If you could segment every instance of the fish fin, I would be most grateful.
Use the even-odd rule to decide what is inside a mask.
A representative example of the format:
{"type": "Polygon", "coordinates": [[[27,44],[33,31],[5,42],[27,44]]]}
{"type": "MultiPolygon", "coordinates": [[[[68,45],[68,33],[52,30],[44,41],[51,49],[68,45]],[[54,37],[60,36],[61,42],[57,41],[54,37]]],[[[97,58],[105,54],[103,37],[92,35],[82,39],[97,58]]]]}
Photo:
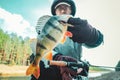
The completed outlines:
{"type": "Polygon", "coordinates": [[[52,53],[52,51],[48,52],[45,56],[45,59],[50,60],[54,59],[53,58],[52,53]]]}
{"type": "Polygon", "coordinates": [[[74,35],[69,31],[66,31],[65,34],[66,36],[71,37],[74,35]]]}
{"type": "Polygon", "coordinates": [[[62,45],[66,40],[66,35],[64,35],[61,41],[62,45]]]}
{"type": "Polygon", "coordinates": [[[26,73],[26,75],[32,75],[33,73],[33,75],[37,80],[39,78],[40,74],[40,70],[39,66],[33,66],[33,64],[29,64],[31,65],[27,68],[26,73]]]}
{"type": "Polygon", "coordinates": [[[36,66],[35,71],[34,69],[33,76],[37,79],[38,79],[40,75],[40,70],[39,66],[36,66]]]}
{"type": "Polygon", "coordinates": [[[63,37],[61,41],[62,45],[66,40],[66,36],[71,37],[74,35],[70,32],[68,31],[66,31],[64,36],[63,37]]]}

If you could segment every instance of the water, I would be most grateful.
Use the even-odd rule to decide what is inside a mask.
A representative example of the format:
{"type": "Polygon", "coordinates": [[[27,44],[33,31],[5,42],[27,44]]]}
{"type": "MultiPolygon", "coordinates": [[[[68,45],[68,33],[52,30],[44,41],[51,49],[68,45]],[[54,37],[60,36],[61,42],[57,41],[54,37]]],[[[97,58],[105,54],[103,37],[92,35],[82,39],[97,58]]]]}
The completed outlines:
{"type": "Polygon", "coordinates": [[[103,74],[111,72],[109,71],[103,71],[99,72],[89,73],[88,77],[97,77],[102,75],[103,74]]]}
{"type": "Polygon", "coordinates": [[[30,80],[30,77],[26,76],[17,76],[13,77],[0,77],[0,80],[30,80]]]}

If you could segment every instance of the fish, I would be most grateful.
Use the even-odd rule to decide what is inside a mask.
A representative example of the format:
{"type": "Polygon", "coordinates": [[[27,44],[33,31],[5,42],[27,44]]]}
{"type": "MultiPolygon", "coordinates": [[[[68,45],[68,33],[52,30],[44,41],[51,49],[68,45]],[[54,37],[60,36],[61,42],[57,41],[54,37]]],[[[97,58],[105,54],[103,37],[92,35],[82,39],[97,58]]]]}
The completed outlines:
{"type": "MultiPolygon", "coordinates": [[[[69,26],[74,27],[70,24],[66,23],[63,21],[58,20],[56,16],[53,16],[45,15],[41,17],[40,17],[37,24],[36,28],[37,34],[38,32],[36,47],[36,53],[35,57],[33,61],[29,66],[26,71],[26,75],[30,75],[34,74],[32,75],[37,79],[39,78],[40,74],[40,69],[39,64],[41,59],[44,58],[48,60],[52,61],[52,49],[53,49],[58,45],[56,44],[63,43],[64,43],[66,39],[67,35],[68,37],[72,37],[73,36],[71,32],[67,31],[68,26],[71,27],[69,26]]],[[[58,64],[56,65],[59,65],[59,61],[58,64]]],[[[55,62],[54,60],[53,63],[55,62]]]]}

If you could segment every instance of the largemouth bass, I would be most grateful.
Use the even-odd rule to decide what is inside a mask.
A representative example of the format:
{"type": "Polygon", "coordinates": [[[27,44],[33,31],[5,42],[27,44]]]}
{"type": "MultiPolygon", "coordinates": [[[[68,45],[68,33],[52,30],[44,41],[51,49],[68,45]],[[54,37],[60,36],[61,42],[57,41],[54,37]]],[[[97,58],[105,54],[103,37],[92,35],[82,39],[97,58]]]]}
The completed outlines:
{"type": "MultiPolygon", "coordinates": [[[[73,28],[73,26],[62,21],[59,21],[56,16],[50,16],[47,15],[40,17],[37,24],[37,32],[38,34],[37,38],[36,51],[36,55],[33,62],[31,63],[26,72],[26,75],[30,75],[32,74],[38,79],[40,75],[40,69],[39,64],[40,60],[44,57],[45,59],[52,60],[52,52],[51,54],[52,49],[56,47],[56,45],[62,41],[62,44],[65,40],[66,36],[72,37],[72,33],[68,32],[67,30],[68,26],[72,26],[73,28]]],[[[55,64],[58,65],[60,64],[55,64]]],[[[60,65],[62,65],[61,63],[60,65]]]]}

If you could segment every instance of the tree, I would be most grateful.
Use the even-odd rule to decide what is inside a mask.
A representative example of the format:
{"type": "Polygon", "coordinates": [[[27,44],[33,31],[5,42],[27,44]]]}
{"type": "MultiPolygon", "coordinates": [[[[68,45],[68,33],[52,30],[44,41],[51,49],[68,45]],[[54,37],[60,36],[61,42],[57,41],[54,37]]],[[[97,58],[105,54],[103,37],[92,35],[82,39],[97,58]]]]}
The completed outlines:
{"type": "Polygon", "coordinates": [[[19,65],[17,64],[22,65],[20,64],[25,65],[26,65],[27,60],[30,55],[32,52],[30,46],[30,39],[31,38],[27,37],[24,39],[20,36],[18,37],[16,33],[12,33],[10,34],[4,33],[2,29],[0,29],[0,62],[2,63],[15,64],[19,65]]]}
{"type": "Polygon", "coordinates": [[[0,59],[2,60],[0,60],[2,63],[6,60],[6,56],[5,49],[4,49],[6,45],[7,40],[9,40],[9,35],[5,33],[4,33],[2,29],[0,29],[0,59]]]}

